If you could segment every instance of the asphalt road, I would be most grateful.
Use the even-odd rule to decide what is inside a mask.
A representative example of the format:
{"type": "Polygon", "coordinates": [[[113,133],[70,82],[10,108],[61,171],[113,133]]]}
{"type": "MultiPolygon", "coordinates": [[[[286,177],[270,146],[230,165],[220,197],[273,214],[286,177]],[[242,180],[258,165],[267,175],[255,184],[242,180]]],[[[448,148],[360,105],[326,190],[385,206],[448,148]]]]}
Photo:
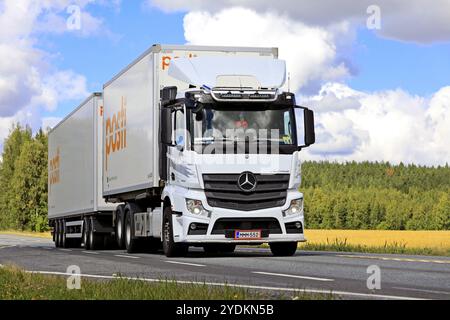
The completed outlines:
{"type": "Polygon", "coordinates": [[[156,254],[143,253],[129,254],[122,250],[85,251],[84,249],[57,249],[51,240],[11,235],[0,235],[0,265],[15,264],[27,270],[55,274],[65,273],[69,265],[78,265],[84,276],[95,278],[108,278],[117,275],[150,279],[175,279],[179,281],[189,281],[213,283],[218,286],[226,283],[261,290],[270,290],[288,293],[296,291],[332,293],[344,299],[450,299],[450,257],[413,256],[403,255],[297,251],[294,257],[273,257],[268,249],[240,247],[232,254],[216,256],[208,256],[200,248],[191,248],[187,257],[179,258],[167,258],[162,253],[156,254]],[[379,266],[381,289],[367,289],[368,267],[374,265],[379,266]]]}

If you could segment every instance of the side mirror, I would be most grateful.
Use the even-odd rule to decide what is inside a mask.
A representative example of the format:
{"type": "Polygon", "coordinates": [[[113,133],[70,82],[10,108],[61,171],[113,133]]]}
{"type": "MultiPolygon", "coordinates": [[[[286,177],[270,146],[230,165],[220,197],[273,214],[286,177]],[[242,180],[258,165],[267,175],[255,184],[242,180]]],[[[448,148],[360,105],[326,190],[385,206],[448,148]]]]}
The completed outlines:
{"type": "Polygon", "coordinates": [[[161,114],[160,133],[161,143],[167,145],[172,145],[172,115],[171,108],[163,107],[161,109],[161,114]]]}
{"type": "Polygon", "coordinates": [[[313,111],[307,108],[303,107],[295,106],[295,116],[297,136],[297,144],[300,149],[307,147],[315,143],[314,115],[313,111]]]}

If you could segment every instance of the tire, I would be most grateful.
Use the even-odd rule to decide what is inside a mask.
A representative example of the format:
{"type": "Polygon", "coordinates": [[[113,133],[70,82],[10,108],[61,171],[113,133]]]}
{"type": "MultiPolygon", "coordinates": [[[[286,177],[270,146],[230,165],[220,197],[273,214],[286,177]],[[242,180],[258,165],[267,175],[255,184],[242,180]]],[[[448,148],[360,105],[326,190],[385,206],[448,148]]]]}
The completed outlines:
{"type": "Polygon", "coordinates": [[[59,248],[60,246],[60,235],[59,237],[60,229],[59,220],[55,221],[55,228],[54,232],[55,236],[54,234],[55,242],[55,247],[59,248]]]}
{"type": "Polygon", "coordinates": [[[83,224],[82,241],[84,245],[85,250],[89,250],[90,249],[89,244],[89,219],[86,217],[85,216],[83,224]]]}
{"type": "Polygon", "coordinates": [[[116,208],[116,212],[115,231],[117,244],[119,249],[124,249],[125,247],[125,239],[124,235],[125,231],[125,222],[124,224],[125,218],[125,209],[124,211],[125,206],[124,205],[120,205],[116,208]]]}
{"type": "Polygon", "coordinates": [[[297,242],[275,242],[269,244],[271,251],[274,256],[293,256],[295,253],[297,249],[297,242]]]}
{"type": "Polygon", "coordinates": [[[138,251],[138,244],[139,240],[135,238],[134,237],[134,214],[135,212],[139,212],[139,207],[136,205],[132,203],[128,203],[125,207],[125,234],[124,232],[125,238],[125,246],[127,253],[134,253],[138,251]]]}
{"type": "Polygon", "coordinates": [[[172,257],[185,256],[188,250],[188,246],[184,244],[179,243],[175,243],[173,238],[172,213],[170,206],[166,206],[164,209],[163,220],[162,236],[163,240],[163,248],[164,254],[168,257],[172,257]]]}
{"type": "Polygon", "coordinates": [[[65,225],[65,221],[63,220],[61,220],[60,225],[61,233],[61,237],[60,246],[63,248],[68,248],[70,240],[66,237],[65,225]]]}
{"type": "Polygon", "coordinates": [[[88,238],[89,248],[91,250],[96,250],[100,249],[102,244],[103,244],[103,236],[98,234],[99,233],[95,233],[94,228],[94,224],[95,218],[93,217],[91,217],[89,223],[89,240],[88,238]]]}

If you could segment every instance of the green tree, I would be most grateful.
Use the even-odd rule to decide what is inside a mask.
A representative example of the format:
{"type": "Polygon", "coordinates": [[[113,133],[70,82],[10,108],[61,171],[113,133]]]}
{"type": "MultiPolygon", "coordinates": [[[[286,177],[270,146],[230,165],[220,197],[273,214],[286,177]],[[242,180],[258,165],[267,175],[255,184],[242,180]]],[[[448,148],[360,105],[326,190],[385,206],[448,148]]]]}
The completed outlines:
{"type": "Polygon", "coordinates": [[[23,127],[16,123],[12,128],[6,140],[5,138],[2,155],[2,160],[0,170],[0,228],[8,228],[12,227],[15,221],[15,218],[11,210],[14,205],[13,199],[14,195],[11,189],[11,181],[16,170],[16,162],[19,157],[24,144],[32,140],[32,133],[29,127],[23,127]]]}
{"type": "Polygon", "coordinates": [[[34,231],[44,231],[47,227],[47,148],[46,137],[41,132],[36,138],[23,144],[21,153],[16,162],[16,168],[11,183],[11,190],[14,195],[14,201],[11,209],[15,219],[15,227],[19,229],[28,229],[34,231]]]}
{"type": "Polygon", "coordinates": [[[432,223],[433,229],[442,230],[446,230],[450,229],[450,188],[447,192],[443,192],[439,200],[439,201],[433,209],[432,214],[432,223]]]}

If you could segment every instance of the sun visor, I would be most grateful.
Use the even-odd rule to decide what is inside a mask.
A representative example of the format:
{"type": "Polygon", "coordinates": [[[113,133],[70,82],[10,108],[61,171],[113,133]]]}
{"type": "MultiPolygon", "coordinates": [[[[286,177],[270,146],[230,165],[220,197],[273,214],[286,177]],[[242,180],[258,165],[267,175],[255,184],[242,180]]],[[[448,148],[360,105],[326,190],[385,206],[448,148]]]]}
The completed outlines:
{"type": "Polygon", "coordinates": [[[286,78],[286,66],[285,61],[266,57],[238,57],[204,56],[202,57],[172,59],[168,72],[169,76],[185,83],[199,87],[205,86],[209,88],[222,87],[248,87],[256,89],[263,88],[279,88],[284,85],[286,78]]]}

